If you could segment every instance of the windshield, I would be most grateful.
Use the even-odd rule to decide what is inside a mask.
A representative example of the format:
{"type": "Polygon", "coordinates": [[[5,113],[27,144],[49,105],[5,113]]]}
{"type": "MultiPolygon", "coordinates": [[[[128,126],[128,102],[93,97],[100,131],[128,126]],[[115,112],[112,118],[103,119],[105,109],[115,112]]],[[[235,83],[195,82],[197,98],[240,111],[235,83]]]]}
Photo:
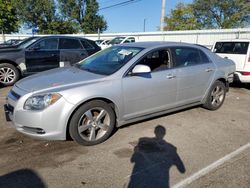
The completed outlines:
{"type": "Polygon", "coordinates": [[[29,39],[29,38],[25,40],[18,45],[18,48],[22,49],[20,48],[26,48],[27,47],[39,39],[40,38],[35,38],[29,39]]]}
{"type": "Polygon", "coordinates": [[[113,39],[108,43],[112,45],[119,44],[122,42],[123,39],[124,41],[125,37],[117,37],[113,39]]]}
{"type": "Polygon", "coordinates": [[[112,74],[118,70],[123,66],[131,59],[140,52],[144,48],[131,47],[117,46],[113,46],[115,47],[108,48],[97,53],[85,59],[76,65],[78,67],[83,70],[85,70],[93,73],[105,75],[109,75],[112,74]]]}

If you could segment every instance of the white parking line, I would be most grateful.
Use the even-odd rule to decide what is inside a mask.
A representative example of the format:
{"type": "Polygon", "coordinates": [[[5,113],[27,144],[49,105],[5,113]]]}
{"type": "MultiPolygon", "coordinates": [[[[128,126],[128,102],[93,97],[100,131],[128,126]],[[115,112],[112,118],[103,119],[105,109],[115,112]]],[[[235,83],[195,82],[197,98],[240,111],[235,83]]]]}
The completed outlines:
{"type": "Polygon", "coordinates": [[[250,148],[250,143],[245,144],[247,145],[242,146],[236,150],[220,159],[211,164],[204,168],[187,178],[172,186],[172,188],[181,188],[185,187],[201,177],[207,174],[219,166],[231,159],[245,150],[249,148],[250,148]]]}

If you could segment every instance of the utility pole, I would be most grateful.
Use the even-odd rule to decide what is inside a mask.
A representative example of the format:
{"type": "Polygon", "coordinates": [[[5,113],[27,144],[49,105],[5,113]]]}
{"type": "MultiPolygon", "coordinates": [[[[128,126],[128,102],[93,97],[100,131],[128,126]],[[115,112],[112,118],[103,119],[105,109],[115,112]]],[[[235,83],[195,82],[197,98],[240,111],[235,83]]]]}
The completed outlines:
{"type": "Polygon", "coordinates": [[[164,23],[165,11],[166,1],[164,0],[162,0],[162,5],[161,14],[161,18],[160,31],[163,31],[164,29],[164,23]]]}
{"type": "Polygon", "coordinates": [[[143,27],[143,32],[145,32],[146,28],[146,18],[144,18],[143,27]]]}

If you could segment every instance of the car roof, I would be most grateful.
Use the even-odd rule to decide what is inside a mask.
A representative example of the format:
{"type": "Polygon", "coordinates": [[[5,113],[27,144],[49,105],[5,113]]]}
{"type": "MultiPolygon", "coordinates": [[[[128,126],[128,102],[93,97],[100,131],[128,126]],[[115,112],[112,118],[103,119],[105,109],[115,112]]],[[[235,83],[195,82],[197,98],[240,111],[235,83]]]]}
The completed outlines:
{"type": "Polygon", "coordinates": [[[131,43],[119,44],[119,46],[137,47],[142,48],[150,48],[154,47],[155,48],[159,47],[160,49],[160,47],[171,46],[181,46],[192,47],[199,48],[203,48],[205,47],[200,47],[199,45],[187,43],[179,42],[170,42],[164,41],[166,42],[158,41],[153,41],[151,42],[137,42],[131,43]]]}
{"type": "Polygon", "coordinates": [[[73,36],[59,35],[52,35],[48,36],[44,36],[40,38],[42,39],[47,38],[65,38],[78,39],[86,39],[86,38],[79,36],[73,36]]]}

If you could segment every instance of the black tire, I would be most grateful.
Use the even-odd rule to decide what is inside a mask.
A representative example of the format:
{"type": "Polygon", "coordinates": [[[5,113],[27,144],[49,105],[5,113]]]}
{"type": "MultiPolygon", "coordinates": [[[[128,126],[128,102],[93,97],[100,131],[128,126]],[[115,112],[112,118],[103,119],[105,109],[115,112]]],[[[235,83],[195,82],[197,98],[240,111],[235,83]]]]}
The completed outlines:
{"type": "Polygon", "coordinates": [[[206,99],[205,104],[204,102],[203,107],[209,110],[216,110],[220,108],[224,102],[226,94],[226,87],[224,83],[218,80],[217,80],[211,87],[206,99]],[[217,93],[218,95],[215,94],[217,93]]]}
{"type": "Polygon", "coordinates": [[[19,80],[20,76],[20,72],[19,71],[14,65],[7,63],[1,63],[0,66],[0,85],[6,86],[10,86],[14,84],[15,82],[19,80]]]}
{"type": "Polygon", "coordinates": [[[78,144],[88,146],[95,145],[103,142],[110,137],[114,129],[116,121],[116,117],[114,111],[110,105],[103,101],[99,100],[95,100],[86,103],[76,110],[71,119],[69,126],[69,133],[73,140],[77,142],[78,144]],[[102,112],[107,115],[101,117],[102,112]],[[93,137],[94,133],[95,135],[96,133],[95,138],[94,140],[93,137]],[[98,111],[99,109],[99,113],[98,115],[98,111]],[[101,136],[98,138],[96,137],[101,136]]]}

